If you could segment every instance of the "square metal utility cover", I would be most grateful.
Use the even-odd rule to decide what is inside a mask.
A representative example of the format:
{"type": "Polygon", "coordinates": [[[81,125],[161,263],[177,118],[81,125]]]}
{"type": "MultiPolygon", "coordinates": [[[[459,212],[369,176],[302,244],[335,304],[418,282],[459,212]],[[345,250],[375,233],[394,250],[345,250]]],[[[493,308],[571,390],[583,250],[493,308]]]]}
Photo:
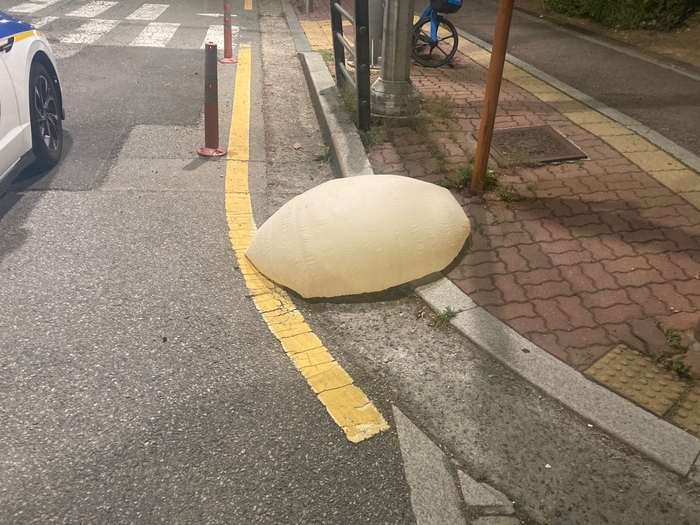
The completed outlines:
{"type": "Polygon", "coordinates": [[[491,148],[491,155],[495,158],[499,165],[504,166],[526,162],[537,162],[544,163],[587,158],[587,155],[549,125],[501,129],[494,130],[491,148]]]}

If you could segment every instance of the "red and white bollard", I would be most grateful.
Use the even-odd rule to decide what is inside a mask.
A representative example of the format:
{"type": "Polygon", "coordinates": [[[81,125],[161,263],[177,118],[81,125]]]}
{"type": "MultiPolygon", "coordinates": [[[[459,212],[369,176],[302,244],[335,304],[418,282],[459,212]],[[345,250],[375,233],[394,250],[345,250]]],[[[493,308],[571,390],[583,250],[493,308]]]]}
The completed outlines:
{"type": "Polygon", "coordinates": [[[226,154],[226,148],[219,148],[218,104],[217,50],[216,43],[209,42],[205,44],[205,73],[204,96],[204,115],[205,137],[205,145],[198,150],[199,155],[207,157],[219,157],[226,154]]]}
{"type": "Polygon", "coordinates": [[[237,63],[237,59],[232,57],[232,39],[231,16],[231,5],[230,0],[224,0],[224,57],[220,61],[223,63],[237,63]]]}

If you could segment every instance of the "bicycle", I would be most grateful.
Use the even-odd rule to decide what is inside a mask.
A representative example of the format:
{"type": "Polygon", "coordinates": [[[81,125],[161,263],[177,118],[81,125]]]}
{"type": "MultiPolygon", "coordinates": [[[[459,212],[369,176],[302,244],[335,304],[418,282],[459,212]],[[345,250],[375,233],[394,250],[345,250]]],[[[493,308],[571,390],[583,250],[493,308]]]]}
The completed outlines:
{"type": "Polygon", "coordinates": [[[440,13],[448,14],[457,12],[462,7],[462,0],[430,0],[430,3],[422,13],[418,22],[413,26],[412,53],[413,58],[421,65],[425,67],[438,67],[450,61],[456,53],[458,45],[458,34],[453,24],[440,13]]]}

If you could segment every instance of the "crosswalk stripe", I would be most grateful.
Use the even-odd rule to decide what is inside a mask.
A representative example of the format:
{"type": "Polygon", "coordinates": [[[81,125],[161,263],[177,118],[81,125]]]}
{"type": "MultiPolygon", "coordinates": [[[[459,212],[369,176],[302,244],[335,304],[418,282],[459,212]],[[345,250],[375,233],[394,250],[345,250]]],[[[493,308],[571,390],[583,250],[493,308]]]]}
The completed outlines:
{"type": "Polygon", "coordinates": [[[200,49],[204,49],[206,43],[211,42],[216,44],[218,49],[223,49],[224,43],[224,38],[223,27],[220,23],[216,25],[210,25],[200,49]]]}
{"type": "Polygon", "coordinates": [[[12,12],[21,13],[33,13],[49,6],[56,3],[61,0],[36,0],[24,3],[9,9],[8,11],[12,12]]]}
{"type": "MultiPolygon", "coordinates": [[[[204,40],[200,48],[200,49],[204,49],[206,43],[211,42],[215,43],[217,46],[217,50],[222,50],[224,47],[224,35],[223,26],[219,24],[220,25],[210,25],[204,40]]],[[[239,31],[239,26],[231,26],[232,39],[235,39],[239,31]]]]}
{"type": "Polygon", "coordinates": [[[58,17],[52,16],[47,16],[36,20],[36,21],[32,22],[32,25],[37,29],[45,26],[58,19],[58,17]]]}
{"type": "Polygon", "coordinates": [[[96,41],[106,33],[110,31],[119,24],[120,20],[111,20],[93,19],[77,28],[74,32],[59,38],[60,43],[79,44],[90,44],[96,41]]]}
{"type": "Polygon", "coordinates": [[[125,18],[128,20],[136,20],[153,21],[157,19],[170,5],[164,4],[144,4],[144,5],[125,18]]]}
{"type": "Polygon", "coordinates": [[[98,0],[89,3],[73,11],[70,12],[65,16],[74,17],[91,18],[99,15],[117,4],[116,2],[98,0]]]}
{"type": "Polygon", "coordinates": [[[151,22],[139,35],[139,36],[130,43],[130,46],[153,47],[165,47],[173,36],[180,24],[178,23],[163,23],[151,22]]]}

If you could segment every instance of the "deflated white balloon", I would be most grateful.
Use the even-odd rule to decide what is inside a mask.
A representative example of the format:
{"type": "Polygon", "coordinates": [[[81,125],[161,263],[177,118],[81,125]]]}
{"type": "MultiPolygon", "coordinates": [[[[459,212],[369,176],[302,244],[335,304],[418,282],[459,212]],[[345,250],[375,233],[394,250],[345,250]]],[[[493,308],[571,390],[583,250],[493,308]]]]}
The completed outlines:
{"type": "Polygon", "coordinates": [[[394,175],[367,175],[328,181],[290,200],[265,222],[255,234],[245,254],[260,272],[273,281],[295,291],[303,297],[332,297],[384,290],[443,269],[456,257],[470,233],[470,222],[461,207],[448,190],[429,183],[394,175]]]}

